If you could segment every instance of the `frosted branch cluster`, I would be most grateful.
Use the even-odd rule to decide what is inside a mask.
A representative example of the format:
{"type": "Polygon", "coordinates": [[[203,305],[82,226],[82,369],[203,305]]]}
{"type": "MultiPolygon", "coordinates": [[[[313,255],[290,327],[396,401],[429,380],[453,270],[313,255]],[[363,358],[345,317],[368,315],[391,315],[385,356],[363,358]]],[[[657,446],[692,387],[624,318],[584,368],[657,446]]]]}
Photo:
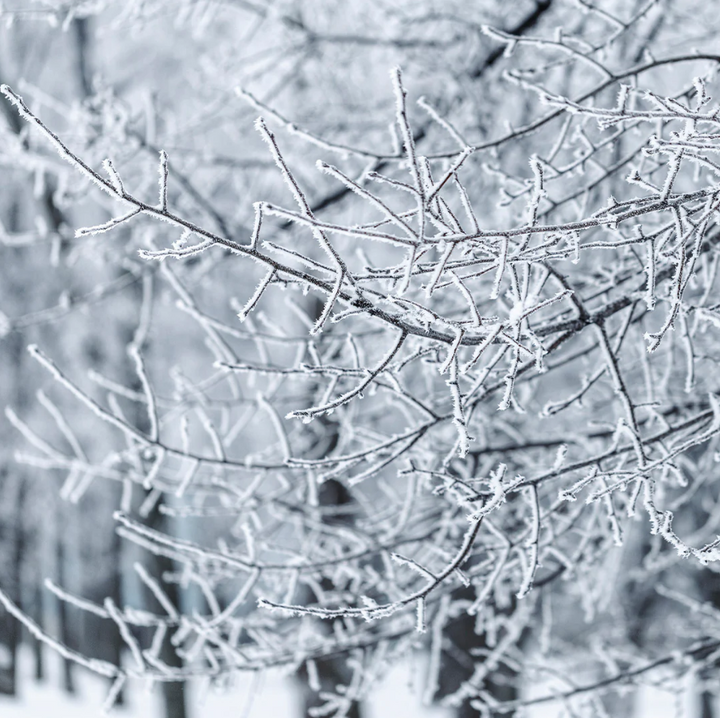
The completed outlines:
{"type": "MultiPolygon", "coordinates": [[[[609,563],[640,524],[653,549],[650,572],[682,560],[698,569],[719,561],[720,503],[698,517],[689,503],[716,472],[720,429],[717,280],[720,195],[720,108],[712,96],[719,57],[699,54],[644,58],[629,66],[614,66],[612,48],[645,14],[620,24],[581,2],[613,30],[604,45],[544,31],[533,37],[484,29],[509,54],[531,53],[533,68],[510,70],[506,77],[535,103],[529,119],[480,141],[424,98],[416,104],[398,68],[387,83],[394,100],[393,129],[397,149],[367,150],[301,128],[241,87],[235,97],[263,115],[254,125],[284,186],[270,202],[254,196],[254,227],[236,228],[196,219],[178,207],[172,150],[155,153],[154,182],[136,183],[108,158],[97,171],[7,85],[1,90],[24,118],[114,210],[109,220],[76,230],[76,236],[140,237],[144,289],[140,324],[127,352],[136,380],[132,387],[103,376],[84,377],[34,346],[29,350],[57,384],[117,439],[113,451],[99,459],[73,437],[72,418],[50,407],[69,449],[58,449],[14,412],[7,414],[32,447],[20,460],[67,474],[66,495],[76,502],[95,479],[121,482],[127,499],[114,517],[122,539],[177,562],[178,577],[151,576],[138,564],[139,577],[165,609],[156,613],[106,601],[101,606],[51,585],[60,599],[115,623],[133,659],[122,670],[98,664],[90,667],[119,681],[127,675],[161,681],[305,664],[334,655],[358,665],[358,696],[377,666],[428,640],[436,673],[444,622],[469,613],[486,637],[486,655],[450,702],[470,698],[487,707],[483,682],[494,665],[519,660],[517,641],[544,616],[542,631],[552,631],[552,618],[542,607],[548,596],[579,597],[588,616],[603,609],[609,563]],[[206,353],[204,365],[162,372],[155,318],[169,296],[206,353]],[[164,595],[165,579],[199,587],[203,609],[179,610],[164,595]],[[348,211],[318,209],[310,177],[345,195],[348,211]],[[174,524],[195,527],[165,533],[142,521],[160,499],[160,509],[174,524]],[[657,72],[684,78],[683,88],[667,96],[649,89],[657,72]],[[171,669],[159,659],[159,645],[168,634],[185,666],[171,669]],[[203,288],[194,270],[222,266],[226,283],[203,288]],[[292,148],[300,143],[319,156],[316,167],[297,167],[292,148]],[[149,503],[137,512],[130,499],[142,488],[149,503]],[[156,632],[150,646],[137,640],[140,627],[156,632]]],[[[719,650],[720,642],[709,640],[678,655],[620,664],[610,683],[719,650]]],[[[584,699],[606,684],[559,688],[553,699],[584,699]]]]}

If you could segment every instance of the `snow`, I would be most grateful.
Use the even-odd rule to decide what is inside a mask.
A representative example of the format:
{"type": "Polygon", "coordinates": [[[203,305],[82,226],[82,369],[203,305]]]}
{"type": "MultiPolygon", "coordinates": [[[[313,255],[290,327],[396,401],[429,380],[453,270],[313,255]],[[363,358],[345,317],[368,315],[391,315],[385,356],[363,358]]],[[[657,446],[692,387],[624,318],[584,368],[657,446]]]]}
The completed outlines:
{"type": "MultiPolygon", "coordinates": [[[[77,693],[73,697],[61,690],[61,662],[55,654],[46,653],[48,679],[38,683],[32,679],[32,657],[29,650],[21,650],[20,661],[21,682],[18,700],[0,695],[0,717],[6,718],[97,718],[108,689],[108,683],[82,669],[76,670],[77,693]]],[[[299,694],[292,680],[278,671],[270,671],[264,675],[239,675],[233,688],[225,692],[203,689],[197,684],[190,684],[190,718],[302,718],[299,694]]],[[[422,672],[414,670],[410,662],[404,662],[394,668],[377,688],[365,706],[364,718],[452,718],[452,710],[423,707],[420,700],[422,672]]],[[[671,718],[696,715],[692,686],[682,695],[646,685],[641,687],[634,697],[635,709],[634,718],[671,718]]],[[[116,718],[162,718],[163,714],[160,692],[130,681],[125,705],[114,709],[110,715],[116,718]]],[[[563,714],[562,705],[537,706],[527,713],[528,718],[560,718],[563,714]]],[[[531,694],[539,696],[546,692],[540,685],[531,694]]]]}
{"type": "MultiPolygon", "coordinates": [[[[0,717],[8,718],[98,718],[109,685],[106,681],[81,669],[75,671],[77,692],[73,697],[61,690],[61,663],[56,655],[46,652],[47,679],[36,683],[32,677],[32,656],[28,650],[22,650],[20,656],[20,688],[18,700],[0,695],[0,717]]],[[[302,718],[299,694],[290,678],[277,671],[270,671],[264,675],[239,675],[233,688],[226,692],[204,690],[197,684],[190,684],[190,718],[302,718]]],[[[422,707],[420,700],[420,691],[412,689],[413,680],[417,681],[419,674],[414,675],[408,664],[402,664],[392,671],[375,692],[365,711],[366,718],[449,718],[449,713],[443,709],[422,707]]],[[[154,718],[163,716],[160,691],[156,688],[148,690],[141,683],[129,681],[126,693],[126,704],[113,710],[110,715],[119,718],[154,718]]]]}

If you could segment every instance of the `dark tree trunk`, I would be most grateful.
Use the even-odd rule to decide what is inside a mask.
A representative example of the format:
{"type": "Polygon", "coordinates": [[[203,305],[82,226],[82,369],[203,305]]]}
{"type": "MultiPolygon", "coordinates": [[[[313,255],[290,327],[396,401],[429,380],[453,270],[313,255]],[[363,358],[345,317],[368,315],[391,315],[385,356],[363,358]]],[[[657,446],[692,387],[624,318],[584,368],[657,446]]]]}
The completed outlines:
{"type": "MultiPolygon", "coordinates": [[[[464,613],[448,622],[444,631],[445,644],[441,656],[441,665],[439,679],[439,697],[453,694],[472,676],[477,658],[470,652],[476,649],[490,648],[484,635],[475,634],[476,617],[464,613]]],[[[519,674],[502,662],[490,672],[484,682],[485,689],[499,704],[519,699],[519,674]]],[[[454,718],[479,718],[481,712],[472,706],[470,698],[454,709],[454,718]]],[[[474,593],[469,589],[462,589],[457,599],[462,599],[466,593],[469,601],[474,597],[474,593]]],[[[515,599],[506,610],[509,616],[515,609],[515,599]]],[[[502,718],[512,718],[513,712],[504,713],[502,718]]]]}
{"type": "MultiPolygon", "coordinates": [[[[0,577],[0,584],[11,599],[19,606],[21,605],[21,569],[24,550],[24,536],[22,523],[23,507],[25,496],[25,482],[21,480],[16,489],[16,500],[11,516],[6,516],[0,528],[0,540],[8,549],[8,563],[6,575],[0,577]]],[[[5,612],[0,617],[0,644],[7,659],[0,666],[0,694],[9,695],[17,695],[17,661],[20,632],[17,622],[11,615],[5,612]]],[[[6,488],[9,482],[9,471],[4,467],[0,472],[0,492],[7,496],[6,488]]]]}
{"type": "MultiPolygon", "coordinates": [[[[711,604],[715,610],[720,609],[720,574],[707,568],[699,572],[696,578],[701,598],[711,604]]],[[[716,703],[717,698],[715,694],[704,687],[698,691],[697,701],[699,718],[717,718],[716,703]]],[[[717,660],[714,664],[700,672],[698,677],[701,681],[711,679],[715,682],[720,664],[717,660]]]]}
{"type": "MultiPolygon", "coordinates": [[[[158,580],[170,602],[182,614],[180,592],[176,583],[163,580],[164,575],[176,573],[176,564],[171,558],[147,552],[144,559],[145,566],[149,574],[158,580]]],[[[187,703],[185,683],[178,681],[163,681],[160,686],[163,697],[165,718],[187,718],[189,714],[187,703]]],[[[144,523],[150,528],[161,533],[172,534],[172,529],[167,518],[160,510],[163,500],[162,495],[144,519],[144,523]]],[[[172,631],[168,631],[163,641],[158,658],[170,668],[182,668],[184,663],[171,642],[172,631]]],[[[128,418],[141,431],[147,431],[148,416],[139,404],[135,404],[128,418]]],[[[144,592],[144,602],[148,610],[164,613],[166,611],[146,586],[144,592]]],[[[126,384],[136,391],[142,391],[142,387],[136,374],[128,371],[126,384]]],[[[134,328],[128,325],[124,327],[126,347],[138,340],[134,328]]],[[[142,302],[142,295],[135,286],[137,306],[142,302]]],[[[141,497],[143,501],[148,497],[148,492],[144,491],[141,497]]]]}
{"type": "MultiPolygon", "coordinates": [[[[304,667],[299,673],[303,698],[303,718],[311,718],[310,710],[325,704],[320,694],[324,692],[337,693],[337,686],[348,685],[352,678],[351,673],[346,664],[343,656],[316,661],[317,677],[321,689],[316,692],[310,686],[307,672],[304,667]]],[[[325,415],[317,419],[317,426],[321,428],[316,442],[306,454],[307,458],[321,458],[329,456],[337,446],[339,435],[337,423],[325,415]]],[[[348,490],[341,482],[331,479],[318,486],[318,503],[320,508],[327,508],[349,506],[355,501],[348,490]]],[[[324,520],[329,523],[350,525],[353,520],[351,516],[340,513],[336,517],[330,513],[324,520]]],[[[311,318],[314,322],[322,315],[323,303],[314,297],[309,312],[311,318]]],[[[362,718],[363,711],[360,702],[354,702],[346,714],[348,718],[362,718]]],[[[329,633],[332,626],[322,620],[321,627],[329,633]]],[[[331,589],[330,581],[324,580],[323,588],[331,589]]]]}
{"type": "MultiPolygon", "coordinates": [[[[311,718],[310,709],[322,706],[324,702],[318,695],[324,691],[335,693],[338,685],[347,685],[351,677],[342,659],[316,660],[317,673],[320,685],[320,691],[316,693],[309,688],[308,681],[308,674],[304,667],[300,672],[300,678],[303,683],[303,691],[304,705],[303,718],[311,718]]],[[[363,713],[361,703],[353,702],[346,714],[346,718],[362,718],[363,713]]]]}
{"type": "Polygon", "coordinates": [[[701,692],[699,700],[700,705],[699,708],[699,718],[715,718],[715,695],[705,690],[701,692]]]}
{"type": "MultiPolygon", "coordinates": [[[[32,635],[29,640],[32,646],[33,658],[34,677],[36,681],[45,681],[45,661],[44,644],[32,635]]],[[[32,616],[37,625],[42,627],[43,623],[42,599],[43,589],[38,582],[33,588],[33,607],[32,616]]]]}
{"type": "MultiPolygon", "coordinates": [[[[320,688],[317,692],[310,687],[306,669],[301,670],[299,676],[301,683],[304,705],[303,718],[311,718],[310,710],[325,704],[319,695],[324,692],[337,693],[337,686],[346,686],[352,681],[352,674],[345,661],[344,656],[322,660],[316,660],[317,675],[320,688]]],[[[339,482],[331,479],[326,481],[319,487],[318,502],[321,508],[343,507],[352,505],[354,501],[348,490],[339,482]]],[[[337,431],[332,428],[326,417],[322,424],[328,432],[320,439],[324,442],[325,456],[330,450],[328,446],[334,447],[337,441],[337,431]]],[[[351,517],[340,512],[337,516],[330,515],[326,517],[325,522],[337,524],[348,524],[352,521],[351,517]]],[[[361,702],[353,702],[346,714],[347,718],[362,718],[363,712],[361,702]]],[[[329,590],[333,587],[328,579],[322,581],[323,589],[329,590]]],[[[323,621],[320,626],[329,633],[332,629],[331,625],[323,621]]]]}
{"type": "MultiPolygon", "coordinates": [[[[67,513],[63,504],[59,503],[56,513],[56,534],[55,538],[56,556],[56,571],[58,586],[67,586],[66,565],[67,567],[66,542],[63,530],[66,520],[67,513]]],[[[76,645],[76,637],[73,633],[69,622],[70,618],[67,603],[57,598],[57,607],[60,641],[65,645],[72,648],[76,645]]],[[[74,663],[67,659],[63,659],[62,682],[63,689],[70,694],[76,693],[74,677],[74,663]]]]}
{"type": "MultiPolygon", "coordinates": [[[[7,552],[5,560],[0,557],[0,586],[18,606],[22,606],[22,563],[26,548],[23,519],[25,515],[26,483],[17,466],[11,466],[10,451],[3,447],[0,458],[0,493],[12,508],[0,515],[0,544],[7,552]]],[[[16,620],[4,611],[0,617],[0,644],[8,658],[0,667],[0,694],[15,695],[17,691],[17,655],[21,632],[16,620]]],[[[14,386],[8,399],[13,402],[22,400],[22,383],[18,379],[24,355],[24,348],[20,335],[14,333],[5,337],[0,346],[6,355],[8,379],[14,386]]],[[[4,218],[9,231],[19,230],[19,205],[14,201],[9,207],[8,216],[4,218]]],[[[10,118],[12,113],[7,104],[2,104],[11,128],[17,127],[10,118]]],[[[13,446],[11,440],[7,435],[0,437],[7,447],[13,446]]]]}
{"type": "MultiPolygon", "coordinates": [[[[149,554],[146,561],[149,573],[163,583],[163,588],[170,602],[180,611],[180,594],[177,584],[173,582],[162,582],[163,574],[172,573],[176,571],[175,561],[167,557],[154,554],[149,554]]],[[[188,714],[185,682],[162,682],[161,688],[164,701],[165,718],[187,718],[188,714]]],[[[169,631],[163,642],[159,656],[160,660],[170,667],[179,668],[183,667],[183,662],[170,640],[171,635],[169,631]]],[[[161,500],[151,512],[146,520],[146,524],[154,530],[164,533],[171,533],[166,517],[159,510],[161,500]]],[[[165,611],[148,589],[146,599],[146,603],[151,610],[165,611]]]]}
{"type": "MultiPolygon", "coordinates": [[[[307,672],[304,667],[299,676],[302,683],[304,706],[303,718],[311,718],[311,710],[325,704],[320,694],[324,692],[336,693],[338,686],[346,686],[352,681],[352,674],[345,661],[344,656],[322,660],[316,660],[317,676],[320,688],[316,693],[309,685],[307,672]]],[[[354,501],[348,490],[340,482],[330,479],[322,484],[318,492],[318,502],[321,508],[350,506],[354,501]]],[[[327,445],[334,446],[337,441],[337,431],[326,425],[331,423],[326,418],[322,424],[329,430],[323,439],[327,441],[324,454],[328,454],[327,445]]],[[[363,710],[360,702],[354,701],[346,714],[347,718],[362,718],[363,710]]],[[[328,515],[326,522],[336,524],[347,524],[352,521],[350,517],[341,513],[337,516],[328,515]]],[[[332,629],[331,625],[324,621],[320,624],[329,634],[332,629]]],[[[329,581],[322,581],[323,588],[328,590],[332,588],[329,581]]]]}
{"type": "MultiPolygon", "coordinates": [[[[110,561],[111,568],[110,589],[109,594],[116,606],[123,606],[122,587],[122,544],[121,539],[117,532],[113,532],[111,540],[110,561]]],[[[108,660],[116,666],[120,666],[122,661],[122,648],[123,644],[119,632],[113,632],[108,648],[109,652],[109,656],[108,660]]],[[[125,702],[125,693],[121,690],[118,694],[116,700],[116,705],[123,705],[125,702]]]]}

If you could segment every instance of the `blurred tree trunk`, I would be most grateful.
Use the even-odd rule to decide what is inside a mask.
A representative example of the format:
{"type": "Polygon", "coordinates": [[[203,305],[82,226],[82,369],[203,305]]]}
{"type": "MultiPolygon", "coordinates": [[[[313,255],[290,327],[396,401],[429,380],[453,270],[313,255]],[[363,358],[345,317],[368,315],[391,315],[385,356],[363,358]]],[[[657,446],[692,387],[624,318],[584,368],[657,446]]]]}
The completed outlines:
{"type": "MultiPolygon", "coordinates": [[[[50,235],[57,240],[61,254],[66,250],[64,232],[68,224],[67,219],[55,200],[56,182],[53,177],[46,177],[42,191],[37,199],[42,215],[46,220],[50,235]]],[[[54,558],[59,585],[65,586],[66,568],[66,552],[64,527],[67,520],[67,508],[62,499],[57,498],[54,511],[55,515],[55,554],[54,558]]],[[[57,606],[58,628],[60,640],[68,646],[73,646],[73,638],[68,623],[67,603],[58,599],[57,606]]],[[[63,687],[69,693],[75,693],[73,674],[75,663],[68,659],[63,659],[63,687]]],[[[43,580],[38,577],[39,585],[43,580]]],[[[16,406],[22,405],[19,401],[16,406]]]]}
{"type": "MultiPolygon", "coordinates": [[[[335,693],[338,685],[348,685],[352,677],[343,657],[315,661],[320,689],[317,693],[309,686],[307,672],[304,667],[300,674],[304,705],[303,714],[304,718],[312,718],[311,710],[325,704],[318,694],[326,691],[335,693]]],[[[326,415],[318,417],[316,425],[321,428],[315,444],[307,454],[307,458],[322,458],[330,455],[336,447],[339,439],[338,424],[326,415]]],[[[318,503],[320,508],[327,508],[348,506],[353,503],[353,498],[344,485],[331,478],[318,487],[318,503]]],[[[320,317],[323,310],[323,302],[313,297],[309,314],[313,323],[320,317]]],[[[362,718],[362,707],[358,701],[352,703],[346,714],[346,718],[362,718]]],[[[337,517],[331,517],[325,520],[332,523],[350,525],[353,520],[351,516],[340,513],[337,517]]],[[[325,621],[321,621],[321,627],[329,633],[332,625],[325,621]]],[[[323,582],[323,587],[330,590],[331,586],[323,582]]]]}
{"type": "MultiPolygon", "coordinates": [[[[312,718],[311,710],[324,705],[325,701],[320,697],[320,693],[327,692],[336,693],[338,686],[347,686],[353,677],[342,656],[315,661],[320,690],[316,692],[310,687],[308,674],[304,666],[300,673],[304,705],[303,718],[312,718]]],[[[333,479],[329,479],[321,485],[318,495],[319,507],[338,507],[347,506],[353,503],[352,497],[343,485],[333,479]]],[[[328,442],[327,446],[334,447],[338,438],[337,430],[332,428],[336,425],[325,417],[320,417],[319,421],[326,431],[324,438],[328,442]]],[[[344,715],[348,718],[362,718],[363,712],[361,703],[355,700],[344,715]]],[[[341,513],[337,518],[329,519],[334,523],[347,525],[353,520],[341,513]]],[[[332,631],[332,625],[326,621],[322,621],[321,626],[328,634],[332,631]]],[[[325,590],[333,587],[324,580],[322,584],[325,590]]],[[[325,454],[332,450],[327,448],[325,454]]]]}
{"type": "MultiPolygon", "coordinates": [[[[708,690],[707,684],[716,684],[719,663],[717,662],[699,672],[696,679],[701,684],[696,698],[698,718],[717,718],[716,704],[717,700],[717,691],[708,690]]],[[[720,575],[714,570],[706,568],[696,573],[696,581],[701,600],[710,603],[716,611],[720,610],[720,575]]]]}
{"type": "MultiPolygon", "coordinates": [[[[65,529],[67,521],[67,511],[63,501],[58,501],[56,505],[55,548],[56,573],[58,585],[66,587],[68,583],[67,574],[67,550],[65,529]]],[[[69,612],[67,603],[57,598],[56,602],[58,615],[59,638],[62,643],[68,647],[75,648],[77,644],[77,637],[71,629],[69,612]]],[[[66,659],[63,660],[62,687],[67,693],[72,694],[76,693],[74,675],[74,663],[66,659]]]]}
{"type": "MultiPolygon", "coordinates": [[[[163,580],[163,575],[176,573],[177,569],[176,563],[170,558],[150,552],[145,552],[143,561],[149,575],[157,579],[170,602],[181,613],[181,597],[177,583],[163,580]]],[[[189,714],[187,704],[185,683],[177,681],[162,681],[161,688],[163,697],[165,718],[186,718],[189,714]]],[[[164,500],[162,494],[143,520],[146,525],[154,531],[172,535],[173,529],[168,518],[161,510],[164,500]]],[[[172,632],[169,630],[163,641],[158,658],[170,668],[182,668],[184,662],[171,642],[172,632]]],[[[143,405],[134,401],[127,417],[128,421],[142,431],[147,431],[148,417],[143,405]]],[[[146,338],[137,336],[137,325],[129,323],[120,328],[123,345],[128,347],[134,343],[140,348],[146,338]]],[[[127,360],[124,365],[126,374],[125,385],[142,394],[143,387],[136,373],[130,369],[127,360]]],[[[148,588],[144,586],[144,604],[148,610],[165,613],[165,610],[148,588]]],[[[141,288],[138,284],[133,284],[131,290],[134,294],[133,303],[139,315],[143,300],[141,288]]],[[[149,497],[151,491],[142,491],[141,504],[149,497]]],[[[121,548],[118,542],[115,546],[118,555],[118,568],[121,548]]],[[[133,508],[137,505],[133,500],[133,508]]]]}
{"type": "MultiPolygon", "coordinates": [[[[5,505],[0,515],[0,544],[6,552],[4,560],[0,558],[0,586],[18,606],[22,605],[21,587],[22,565],[25,549],[25,530],[24,526],[26,485],[24,478],[18,466],[14,464],[9,447],[13,445],[8,436],[9,427],[5,424],[2,439],[4,445],[0,457],[0,493],[4,498],[5,505]]],[[[3,655],[0,661],[0,694],[15,695],[17,691],[17,656],[21,633],[16,621],[4,611],[0,617],[0,645],[3,655]]],[[[1,342],[8,364],[4,367],[13,389],[7,399],[13,401],[18,398],[21,391],[20,369],[24,354],[22,338],[18,333],[10,333],[1,342]]],[[[2,217],[9,232],[17,231],[19,224],[19,207],[17,202],[12,202],[6,217],[2,217]]],[[[8,113],[8,122],[11,128],[17,128],[17,122],[11,121],[8,113]]],[[[2,103],[3,110],[7,111],[7,103],[2,103]]]]}
{"type": "Polygon", "coordinates": [[[703,690],[700,695],[700,699],[699,718],[715,718],[715,695],[706,690],[703,690]]]}
{"type": "MultiPolygon", "coordinates": [[[[85,103],[93,94],[92,82],[93,64],[92,29],[90,19],[86,17],[75,17],[70,27],[74,48],[74,72],[77,96],[85,103]]],[[[122,587],[122,541],[114,530],[110,539],[109,553],[105,565],[109,567],[111,573],[104,585],[103,595],[110,597],[116,606],[123,606],[122,587]]],[[[107,631],[103,630],[104,644],[101,648],[104,659],[119,667],[122,663],[123,642],[118,630],[107,631]]],[[[115,508],[120,504],[121,488],[112,487],[112,501],[115,508]]],[[[116,699],[116,706],[125,704],[125,692],[121,690],[116,699]]],[[[94,347],[91,352],[102,358],[103,354],[101,347],[94,347]]],[[[91,633],[95,633],[93,624],[97,623],[90,618],[91,633]]]]}
{"type": "MultiPolygon", "coordinates": [[[[12,331],[5,340],[13,378],[9,383],[13,388],[7,402],[20,414],[29,403],[26,388],[21,378],[25,373],[27,337],[22,332],[12,331]]],[[[34,193],[40,214],[45,220],[49,235],[59,240],[61,245],[66,218],[55,202],[55,192],[56,184],[53,177],[47,176],[39,194],[34,193]]],[[[58,577],[62,586],[65,570],[65,548],[60,528],[64,521],[62,505],[58,505],[55,510],[56,528],[56,554],[55,558],[58,577]]],[[[57,607],[60,639],[64,642],[71,641],[67,620],[67,608],[65,602],[59,601],[57,607]]],[[[15,513],[19,525],[16,530],[15,545],[20,547],[20,554],[16,549],[14,561],[22,562],[23,548],[26,542],[22,525],[23,507],[18,507],[15,513]]],[[[5,228],[12,232],[20,231],[20,207],[13,203],[7,217],[3,217],[5,228]]],[[[20,133],[22,126],[17,115],[9,108],[8,103],[3,101],[0,106],[10,129],[16,134],[20,133]]],[[[74,683],[72,675],[74,664],[64,658],[63,685],[68,692],[74,693],[74,683]]],[[[37,640],[33,638],[35,661],[35,676],[40,680],[44,674],[42,649],[37,640]]],[[[20,259],[17,263],[10,261],[14,276],[26,278],[33,269],[23,266],[20,259]]],[[[34,619],[42,627],[42,600],[37,596],[33,601],[35,612],[34,619]]],[[[18,575],[17,583],[11,597],[20,603],[20,564],[12,570],[18,575]]],[[[17,296],[21,297],[26,288],[18,285],[17,296]]],[[[13,463],[13,473],[21,470],[13,463]]],[[[8,284],[15,284],[9,277],[8,284]]],[[[38,593],[42,590],[38,584],[38,593]]]]}
{"type": "MultiPolygon", "coordinates": [[[[3,446],[0,470],[0,493],[8,503],[2,515],[0,530],[6,554],[0,568],[0,586],[21,609],[25,604],[22,587],[23,567],[28,560],[27,553],[37,550],[37,541],[30,542],[26,522],[29,509],[27,477],[23,468],[15,462],[9,447],[14,446],[14,429],[5,425],[2,440],[3,446]]],[[[4,398],[10,406],[21,410],[28,405],[28,391],[21,378],[26,364],[25,337],[16,330],[5,336],[0,344],[2,348],[6,363],[4,367],[11,389],[4,398]]],[[[5,658],[0,665],[0,693],[15,695],[18,688],[18,650],[22,640],[23,632],[15,620],[5,612],[0,619],[0,644],[4,648],[5,658]]],[[[13,201],[5,218],[5,226],[12,232],[20,230],[20,206],[13,201]]],[[[12,276],[4,275],[3,280],[8,291],[22,298],[24,290],[12,276]]],[[[41,606],[33,606],[38,626],[44,624],[41,606]]],[[[40,656],[39,663],[42,667],[42,650],[37,639],[32,638],[36,654],[40,656]]]]}
{"type": "MultiPolygon", "coordinates": [[[[122,542],[120,537],[114,530],[112,533],[110,551],[110,564],[111,568],[110,587],[109,594],[116,606],[120,606],[124,605],[122,593],[122,542]]],[[[110,662],[117,666],[121,666],[122,662],[122,641],[118,632],[113,632],[112,639],[109,643],[108,649],[110,662]]],[[[122,689],[118,694],[116,700],[116,705],[123,705],[125,702],[125,694],[122,689]]],[[[115,491],[118,496],[118,502],[114,505],[119,505],[119,499],[120,491],[115,491]]]]}
{"type": "MultiPolygon", "coordinates": [[[[0,525],[0,542],[7,550],[7,564],[3,561],[3,570],[0,576],[0,586],[17,605],[21,605],[21,569],[24,550],[24,538],[22,520],[26,487],[22,478],[14,488],[10,486],[12,480],[8,468],[4,466],[0,468],[0,492],[7,498],[11,498],[9,515],[4,516],[0,525]]],[[[5,611],[0,617],[0,650],[2,650],[2,660],[0,664],[0,694],[9,695],[17,695],[17,664],[20,633],[18,623],[5,611]]]]}
{"type": "MultiPolygon", "coordinates": [[[[28,636],[33,652],[34,677],[36,681],[43,681],[45,677],[44,645],[40,640],[33,636],[28,636]]],[[[43,590],[40,582],[36,582],[33,587],[33,597],[30,614],[37,625],[42,627],[44,623],[42,606],[43,590]]]]}
{"type": "MultiPolygon", "coordinates": [[[[149,574],[157,578],[162,584],[163,590],[172,604],[181,614],[180,605],[180,594],[177,583],[171,581],[162,582],[163,575],[176,572],[177,568],[174,561],[169,557],[148,553],[146,560],[146,564],[149,574]]],[[[163,681],[161,687],[164,702],[165,718],[185,718],[189,715],[187,707],[186,690],[186,684],[182,682],[163,681]]],[[[171,631],[164,639],[158,658],[170,668],[182,668],[183,663],[171,641],[171,631]]],[[[168,525],[167,517],[160,511],[162,498],[156,505],[145,520],[146,525],[157,532],[172,534],[172,527],[168,525]]],[[[146,589],[146,604],[150,610],[156,610],[165,611],[150,591],[146,589]]]]}
{"type": "MultiPolygon", "coordinates": [[[[449,620],[444,629],[443,649],[441,654],[438,697],[443,697],[453,694],[472,676],[477,660],[473,655],[477,650],[487,649],[492,650],[484,634],[476,634],[476,617],[464,613],[459,616],[449,620]]],[[[516,700],[520,697],[519,686],[520,674],[508,666],[504,661],[490,672],[484,682],[485,689],[491,697],[499,703],[503,703],[516,700]]],[[[483,714],[471,705],[471,700],[466,700],[454,709],[453,718],[478,718],[483,714]]],[[[510,617],[516,609],[516,601],[514,595],[509,606],[495,610],[499,614],[510,617]]],[[[465,597],[471,602],[475,596],[474,589],[464,588],[458,591],[458,599],[465,597]]],[[[503,713],[503,718],[508,718],[515,715],[515,711],[503,713]]]]}

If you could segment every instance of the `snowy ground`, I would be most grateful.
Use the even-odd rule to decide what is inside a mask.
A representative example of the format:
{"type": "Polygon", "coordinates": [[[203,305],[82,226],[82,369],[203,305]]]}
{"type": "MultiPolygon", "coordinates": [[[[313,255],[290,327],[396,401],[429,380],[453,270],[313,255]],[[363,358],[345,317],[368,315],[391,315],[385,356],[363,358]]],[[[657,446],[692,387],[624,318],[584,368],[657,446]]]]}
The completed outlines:
{"type": "MultiPolygon", "coordinates": [[[[0,695],[0,718],[97,718],[106,693],[106,683],[81,669],[76,671],[78,693],[73,698],[60,690],[60,664],[55,655],[48,654],[48,677],[42,684],[30,679],[31,661],[29,653],[24,652],[21,657],[22,678],[19,697],[16,701],[0,695]]],[[[191,718],[301,718],[298,696],[291,680],[277,672],[270,672],[263,677],[241,676],[233,690],[226,693],[202,692],[197,685],[191,687],[191,718]]],[[[428,709],[421,705],[419,689],[412,687],[419,676],[407,663],[396,668],[378,688],[366,708],[366,718],[450,718],[451,713],[441,709],[428,709]]],[[[655,688],[642,688],[637,698],[637,718],[689,718],[696,714],[692,701],[655,688]]],[[[111,715],[117,718],[157,718],[163,715],[158,692],[131,685],[125,707],[114,709],[111,715]]],[[[557,718],[561,713],[559,706],[548,706],[531,711],[530,718],[557,718]]],[[[545,690],[541,686],[536,693],[543,694],[545,690]]]]}
{"type": "MultiPolygon", "coordinates": [[[[55,655],[47,654],[48,676],[44,682],[36,683],[31,677],[31,656],[24,651],[20,658],[22,675],[19,700],[13,700],[0,695],[0,718],[97,718],[107,690],[107,683],[81,669],[76,670],[78,688],[77,695],[72,698],[60,690],[60,664],[55,655]]],[[[270,672],[263,677],[241,676],[233,690],[227,693],[203,692],[196,686],[191,687],[191,718],[301,718],[298,696],[291,680],[277,672],[270,672]]],[[[368,718],[446,718],[449,714],[444,710],[424,708],[421,704],[419,694],[411,690],[412,674],[407,664],[392,672],[376,692],[366,711],[368,718]]],[[[159,693],[130,685],[126,706],[114,709],[110,715],[119,718],[154,718],[162,715],[159,693]]]]}

